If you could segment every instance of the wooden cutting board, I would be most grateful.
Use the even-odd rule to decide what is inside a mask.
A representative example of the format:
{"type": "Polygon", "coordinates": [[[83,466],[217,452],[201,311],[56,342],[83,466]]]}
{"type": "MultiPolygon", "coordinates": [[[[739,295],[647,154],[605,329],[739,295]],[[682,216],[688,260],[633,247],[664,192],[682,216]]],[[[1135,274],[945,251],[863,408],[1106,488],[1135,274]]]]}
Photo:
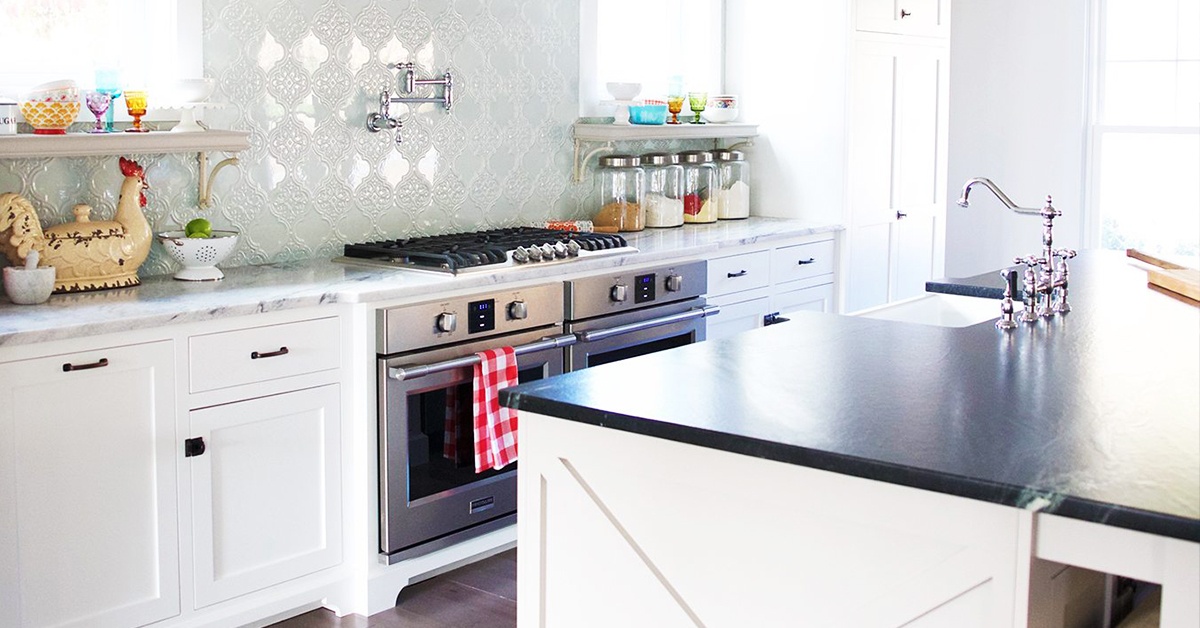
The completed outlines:
{"type": "Polygon", "coordinates": [[[1189,268],[1150,256],[1133,249],[1126,250],[1128,256],[1156,267],[1147,269],[1149,283],[1164,289],[1187,297],[1196,301],[1200,301],[1200,270],[1189,268]]]}

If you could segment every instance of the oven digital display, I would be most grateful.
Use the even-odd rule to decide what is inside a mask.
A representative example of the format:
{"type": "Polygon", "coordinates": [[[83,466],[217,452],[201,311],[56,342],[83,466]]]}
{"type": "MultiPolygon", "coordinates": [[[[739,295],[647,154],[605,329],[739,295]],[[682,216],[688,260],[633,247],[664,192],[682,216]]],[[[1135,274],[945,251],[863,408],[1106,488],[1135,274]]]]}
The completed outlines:
{"type": "Polygon", "coordinates": [[[642,303],[652,301],[656,298],[656,274],[650,274],[640,275],[635,277],[635,290],[634,303],[642,303]]]}
{"type": "Polygon", "coordinates": [[[486,300],[470,302],[468,305],[469,318],[468,323],[468,333],[477,333],[495,330],[495,299],[488,299],[486,300]]]}

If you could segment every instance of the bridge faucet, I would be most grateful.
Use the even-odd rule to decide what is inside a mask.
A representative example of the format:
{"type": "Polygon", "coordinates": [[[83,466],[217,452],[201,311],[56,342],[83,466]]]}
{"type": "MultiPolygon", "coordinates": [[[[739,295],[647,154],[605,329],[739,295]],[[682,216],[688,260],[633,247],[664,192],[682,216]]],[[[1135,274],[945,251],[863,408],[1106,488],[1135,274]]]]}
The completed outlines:
{"type": "MultiPolygon", "coordinates": [[[[958,206],[969,207],[968,199],[972,186],[982,185],[988,189],[1009,209],[1018,213],[1040,215],[1043,223],[1041,254],[1037,256],[1016,257],[1013,263],[1026,265],[1023,277],[1024,288],[1023,292],[1024,309],[1019,320],[1025,322],[1034,322],[1041,318],[1069,312],[1071,308],[1068,300],[1068,285],[1069,269],[1066,261],[1078,255],[1074,249],[1053,249],[1053,220],[1063,213],[1053,207],[1052,198],[1048,195],[1042,209],[1019,207],[988,178],[972,178],[963,186],[958,206]]],[[[1007,291],[1009,297],[1008,302],[1002,305],[1002,313],[1008,318],[1012,307],[1011,298],[1015,290],[1010,287],[1007,291]]],[[[997,325],[1003,329],[1011,328],[1006,325],[997,325]]]]}

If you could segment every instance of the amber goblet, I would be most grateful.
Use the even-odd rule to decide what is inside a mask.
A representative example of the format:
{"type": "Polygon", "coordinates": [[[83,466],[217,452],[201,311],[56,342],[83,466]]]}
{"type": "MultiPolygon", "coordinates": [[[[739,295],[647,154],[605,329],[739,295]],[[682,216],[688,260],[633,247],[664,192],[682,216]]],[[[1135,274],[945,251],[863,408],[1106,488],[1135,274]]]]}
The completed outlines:
{"type": "Polygon", "coordinates": [[[140,133],[149,132],[149,129],[144,128],[141,123],[141,117],[147,113],[147,97],[146,92],[137,90],[127,90],[124,95],[127,111],[129,115],[134,119],[131,127],[124,130],[127,132],[135,132],[140,133]]]}
{"type": "Polygon", "coordinates": [[[683,95],[672,95],[667,98],[668,110],[671,114],[671,119],[666,123],[671,124],[681,124],[678,118],[678,114],[682,111],[685,98],[683,95]]]}

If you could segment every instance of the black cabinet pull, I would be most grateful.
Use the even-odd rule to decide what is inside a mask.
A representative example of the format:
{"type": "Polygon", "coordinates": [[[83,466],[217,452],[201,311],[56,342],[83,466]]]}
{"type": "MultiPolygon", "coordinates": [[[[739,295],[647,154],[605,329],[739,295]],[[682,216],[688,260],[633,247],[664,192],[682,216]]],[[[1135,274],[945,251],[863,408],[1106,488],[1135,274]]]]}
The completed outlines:
{"type": "Polygon", "coordinates": [[[193,438],[185,439],[185,457],[192,457],[199,456],[205,453],[206,449],[205,443],[202,437],[197,437],[193,438]]]}
{"type": "Polygon", "coordinates": [[[900,14],[900,18],[903,19],[910,16],[911,14],[910,12],[904,9],[901,9],[900,14]]]}
{"type": "Polygon", "coordinates": [[[900,220],[907,217],[909,215],[906,213],[904,213],[900,211],[896,211],[896,216],[897,220],[900,220]]]}
{"type": "Polygon", "coordinates": [[[805,260],[799,260],[798,263],[800,265],[806,265],[810,264],[815,263],[815,258],[809,257],[811,258],[809,258],[805,260]]]}
{"type": "Polygon", "coordinates": [[[733,278],[745,276],[749,272],[746,270],[741,270],[735,273],[727,273],[727,278],[733,278]]]}
{"type": "Polygon", "coordinates": [[[270,352],[261,353],[257,351],[252,352],[250,356],[253,359],[269,358],[286,355],[290,352],[287,347],[283,345],[279,350],[270,352]]]}
{"type": "Polygon", "coordinates": [[[61,369],[65,372],[69,372],[107,367],[109,363],[107,358],[102,358],[96,362],[85,364],[79,364],[79,365],[68,363],[64,363],[61,369]]]}

